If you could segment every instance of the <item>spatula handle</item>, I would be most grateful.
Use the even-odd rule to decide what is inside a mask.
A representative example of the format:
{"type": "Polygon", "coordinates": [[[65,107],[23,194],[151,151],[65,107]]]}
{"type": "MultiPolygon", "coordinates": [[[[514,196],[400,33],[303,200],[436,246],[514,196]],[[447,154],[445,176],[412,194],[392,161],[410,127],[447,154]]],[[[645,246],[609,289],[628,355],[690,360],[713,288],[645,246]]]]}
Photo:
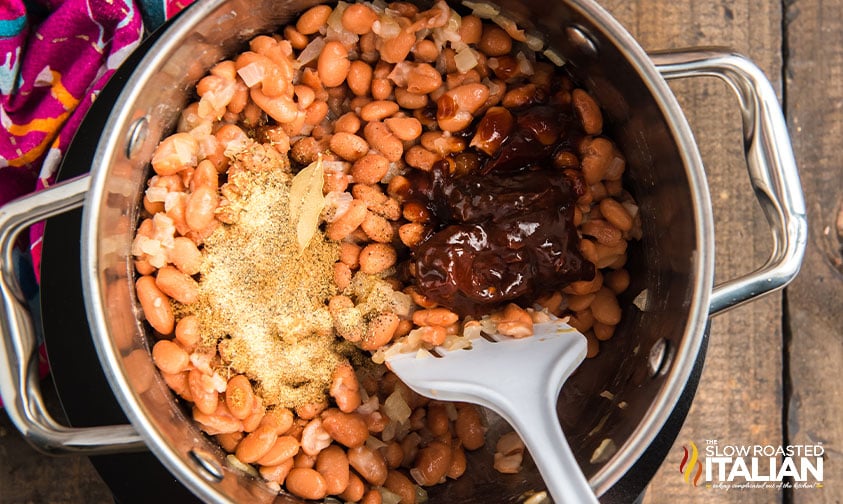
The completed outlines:
{"type": "Polygon", "coordinates": [[[557,394],[537,395],[523,394],[514,407],[521,412],[540,412],[544,414],[513,414],[505,415],[525,443],[541,474],[555,503],[598,503],[596,496],[579,466],[562,431],[556,412],[557,394]]]}

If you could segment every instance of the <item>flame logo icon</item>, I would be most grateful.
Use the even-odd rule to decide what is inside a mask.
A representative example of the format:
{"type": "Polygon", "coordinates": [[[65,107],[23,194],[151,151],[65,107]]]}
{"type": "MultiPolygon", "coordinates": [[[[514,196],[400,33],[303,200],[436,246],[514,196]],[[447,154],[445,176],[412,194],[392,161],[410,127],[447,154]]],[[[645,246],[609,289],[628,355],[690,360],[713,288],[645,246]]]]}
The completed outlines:
{"type": "Polygon", "coordinates": [[[694,442],[690,442],[691,451],[689,451],[687,447],[683,446],[684,455],[679,465],[680,472],[684,475],[685,482],[691,484],[696,487],[702,474],[702,465],[699,459],[699,452],[697,447],[694,442]]]}

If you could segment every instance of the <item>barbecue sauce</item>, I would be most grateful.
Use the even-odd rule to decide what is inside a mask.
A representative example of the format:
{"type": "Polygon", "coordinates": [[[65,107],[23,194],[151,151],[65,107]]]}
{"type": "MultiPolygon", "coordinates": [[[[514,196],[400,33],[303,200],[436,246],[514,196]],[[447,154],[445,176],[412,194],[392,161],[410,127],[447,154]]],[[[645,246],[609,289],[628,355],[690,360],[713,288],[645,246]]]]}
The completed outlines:
{"type": "Polygon", "coordinates": [[[430,299],[464,316],[486,314],[502,304],[514,301],[527,307],[543,294],[564,288],[569,282],[594,279],[595,267],[579,253],[577,229],[573,224],[575,201],[583,193],[584,184],[573,171],[563,172],[553,167],[552,155],[560,149],[569,149],[582,134],[573,118],[556,107],[541,105],[514,112],[515,124],[506,135],[494,156],[479,155],[482,161],[474,173],[455,174],[448,159],[436,163],[430,172],[416,171],[409,175],[410,183],[406,200],[423,204],[432,214],[430,234],[412,249],[411,272],[418,290],[430,299]]]}

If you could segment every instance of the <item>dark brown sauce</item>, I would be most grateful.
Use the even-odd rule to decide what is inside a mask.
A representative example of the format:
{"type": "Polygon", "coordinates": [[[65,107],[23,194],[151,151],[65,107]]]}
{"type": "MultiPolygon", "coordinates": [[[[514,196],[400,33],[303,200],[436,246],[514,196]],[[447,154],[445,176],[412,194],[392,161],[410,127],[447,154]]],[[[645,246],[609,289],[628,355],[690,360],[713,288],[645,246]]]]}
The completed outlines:
{"type": "Polygon", "coordinates": [[[452,173],[449,160],[439,161],[430,172],[415,171],[408,176],[411,183],[406,199],[424,205],[432,215],[432,232],[412,250],[411,273],[420,292],[432,300],[464,316],[485,314],[504,303],[512,300],[526,307],[543,294],[563,288],[572,281],[593,279],[595,272],[593,264],[583,258],[579,251],[577,233],[573,221],[575,202],[582,193],[583,184],[574,173],[553,168],[553,154],[561,149],[569,149],[582,134],[572,116],[553,106],[536,106],[513,112],[515,122],[493,157],[480,153],[482,161],[477,172],[461,175],[452,173]]]}

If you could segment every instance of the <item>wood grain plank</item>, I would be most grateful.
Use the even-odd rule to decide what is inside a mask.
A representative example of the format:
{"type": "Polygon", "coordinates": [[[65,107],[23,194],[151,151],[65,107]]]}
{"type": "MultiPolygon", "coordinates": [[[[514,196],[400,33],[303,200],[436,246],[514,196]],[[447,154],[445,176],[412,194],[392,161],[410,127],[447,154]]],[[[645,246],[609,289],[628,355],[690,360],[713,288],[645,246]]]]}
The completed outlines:
{"type": "MultiPolygon", "coordinates": [[[[774,294],[715,318],[712,323],[710,347],[698,393],[685,424],[668,456],[649,487],[644,500],[648,504],[667,502],[774,502],[782,500],[779,492],[761,490],[725,491],[687,485],[678,470],[683,446],[693,441],[701,448],[707,439],[716,439],[722,444],[779,444],[782,440],[781,415],[781,296],[774,294]]],[[[769,253],[771,243],[765,221],[750,189],[742,154],[740,122],[735,99],[722,83],[707,79],[671,83],[695,134],[707,171],[713,202],[716,230],[716,280],[723,281],[749,271],[761,263],[769,253]]],[[[709,2],[678,2],[667,0],[606,0],[601,3],[624,24],[647,50],[709,45],[729,46],[755,60],[778,87],[781,70],[781,12],[777,3],[752,0],[709,2]]]]}
{"type": "Polygon", "coordinates": [[[843,501],[843,406],[843,387],[838,373],[843,359],[843,284],[841,244],[835,222],[843,204],[843,162],[840,155],[839,139],[843,129],[843,0],[828,0],[821,2],[791,1],[786,12],[789,61],[787,68],[788,114],[790,126],[794,133],[794,148],[805,194],[809,220],[808,248],[801,272],[787,293],[790,335],[789,350],[792,393],[789,405],[788,428],[792,444],[822,443],[825,448],[824,471],[825,480],[823,489],[793,489],[793,503],[830,503],[843,501]]]}

